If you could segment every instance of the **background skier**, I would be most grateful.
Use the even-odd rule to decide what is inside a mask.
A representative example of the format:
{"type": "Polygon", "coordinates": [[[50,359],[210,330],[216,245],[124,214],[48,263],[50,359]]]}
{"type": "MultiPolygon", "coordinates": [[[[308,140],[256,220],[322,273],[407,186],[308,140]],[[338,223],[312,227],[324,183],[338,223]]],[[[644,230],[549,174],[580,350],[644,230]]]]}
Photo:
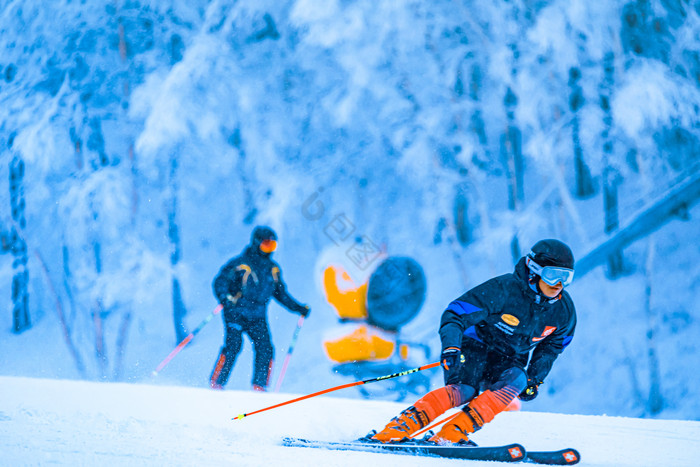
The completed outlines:
{"type": "Polygon", "coordinates": [[[277,246],[277,236],[271,228],[264,226],[258,226],[253,231],[250,244],[246,247],[241,255],[233,258],[223,266],[213,281],[214,294],[223,306],[223,316],[225,332],[225,341],[210,378],[210,386],[215,389],[223,389],[233,368],[236,358],[242,347],[242,333],[246,332],[252,341],[255,356],[252,383],[254,390],[264,391],[269,382],[274,354],[267,318],[267,306],[272,296],[288,310],[307,316],[310,311],[309,307],[299,303],[287,293],[279,265],[270,258],[277,246]]]}
{"type": "Polygon", "coordinates": [[[513,273],[496,277],[470,290],[449,305],[442,315],[439,333],[442,345],[441,362],[444,370],[445,386],[430,392],[389,422],[381,432],[374,434],[373,440],[388,442],[410,436],[449,409],[466,404],[455,418],[447,422],[439,432],[429,439],[439,444],[470,443],[468,436],[490,421],[518,397],[525,401],[533,400],[557,357],[572,340],[576,323],[576,315],[574,305],[568,293],[562,289],[573,281],[574,258],[570,248],[559,240],[548,239],[537,242],[527,256],[520,259],[513,273]]]}

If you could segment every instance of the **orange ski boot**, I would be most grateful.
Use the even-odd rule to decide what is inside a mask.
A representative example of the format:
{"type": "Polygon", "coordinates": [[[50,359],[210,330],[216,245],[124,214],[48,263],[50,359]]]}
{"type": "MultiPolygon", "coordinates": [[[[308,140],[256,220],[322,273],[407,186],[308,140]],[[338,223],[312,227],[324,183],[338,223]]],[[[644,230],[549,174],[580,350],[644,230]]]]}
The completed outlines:
{"type": "Polygon", "coordinates": [[[391,420],[383,430],[375,434],[371,439],[385,443],[393,441],[397,441],[410,436],[417,431],[427,425],[430,421],[426,413],[417,409],[413,405],[403,411],[396,417],[391,420]]]}
{"type": "Polygon", "coordinates": [[[431,441],[441,445],[461,444],[472,445],[476,444],[469,439],[468,435],[478,430],[481,426],[469,414],[462,410],[456,417],[444,425],[438,433],[430,438],[431,441]]]}

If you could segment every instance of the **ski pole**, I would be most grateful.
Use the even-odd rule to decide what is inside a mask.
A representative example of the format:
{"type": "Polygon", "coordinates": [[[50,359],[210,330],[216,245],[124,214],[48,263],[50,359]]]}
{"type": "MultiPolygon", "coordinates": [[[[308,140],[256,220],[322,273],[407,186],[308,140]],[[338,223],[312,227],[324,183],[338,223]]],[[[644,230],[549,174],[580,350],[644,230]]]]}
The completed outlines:
{"type": "Polygon", "coordinates": [[[342,389],[389,379],[406,375],[436,367],[440,365],[440,362],[435,362],[423,366],[388,375],[373,378],[346,384],[334,387],[310,394],[275,405],[261,409],[248,413],[241,414],[233,418],[232,420],[236,420],[265,411],[303,400],[342,389]]]}
{"type": "Polygon", "coordinates": [[[304,322],[304,316],[300,315],[297,325],[295,330],[286,356],[279,376],[277,380],[274,392],[279,392],[280,387],[286,372],[287,367],[296,343],[299,333],[304,322]]]}
{"type": "Polygon", "coordinates": [[[193,331],[174,348],[171,352],[156,368],[151,375],[153,377],[157,376],[160,371],[180,352],[211,319],[223,309],[223,305],[219,304],[193,331]]]}
{"type": "Polygon", "coordinates": [[[452,420],[458,416],[460,412],[459,411],[447,417],[436,421],[430,425],[422,429],[410,436],[410,438],[414,439],[431,429],[438,425],[446,423],[452,420]]]}

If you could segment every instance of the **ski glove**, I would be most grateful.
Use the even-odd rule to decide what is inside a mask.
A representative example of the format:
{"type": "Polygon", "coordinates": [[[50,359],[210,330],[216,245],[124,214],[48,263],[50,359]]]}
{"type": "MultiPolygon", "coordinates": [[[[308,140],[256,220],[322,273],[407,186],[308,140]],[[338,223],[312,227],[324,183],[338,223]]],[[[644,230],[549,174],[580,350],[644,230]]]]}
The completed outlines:
{"type": "Polygon", "coordinates": [[[310,313],[310,308],[308,305],[304,305],[299,311],[299,314],[304,317],[307,317],[310,313]]]}
{"type": "Polygon", "coordinates": [[[538,386],[543,382],[536,383],[534,380],[528,379],[528,386],[520,393],[519,398],[522,401],[529,401],[533,400],[537,397],[538,393],[538,386]]]}
{"type": "Polygon", "coordinates": [[[225,296],[219,297],[219,303],[223,305],[224,306],[231,305],[235,305],[240,297],[240,293],[235,296],[234,296],[230,294],[226,294],[225,296]]]}
{"type": "Polygon", "coordinates": [[[451,376],[458,374],[460,366],[463,360],[463,356],[461,354],[461,349],[457,347],[448,347],[441,352],[440,362],[444,371],[445,381],[451,380],[451,376]]]}

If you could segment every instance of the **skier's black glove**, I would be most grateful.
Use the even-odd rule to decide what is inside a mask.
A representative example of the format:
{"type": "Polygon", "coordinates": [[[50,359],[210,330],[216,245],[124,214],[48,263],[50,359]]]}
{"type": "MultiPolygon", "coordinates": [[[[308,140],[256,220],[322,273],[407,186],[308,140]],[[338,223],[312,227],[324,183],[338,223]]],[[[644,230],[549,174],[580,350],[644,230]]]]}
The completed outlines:
{"type": "Polygon", "coordinates": [[[304,317],[307,317],[310,313],[310,308],[308,305],[304,305],[299,311],[299,314],[304,317]]]}
{"type": "Polygon", "coordinates": [[[218,297],[219,303],[225,307],[235,305],[238,299],[238,298],[230,294],[226,294],[218,297]]]}
{"type": "Polygon", "coordinates": [[[462,360],[461,349],[457,347],[448,347],[441,352],[440,363],[444,371],[445,382],[451,382],[452,377],[459,374],[459,367],[461,366],[462,360]]]}
{"type": "Polygon", "coordinates": [[[538,393],[538,386],[543,382],[535,382],[534,380],[528,379],[528,386],[519,394],[519,399],[523,401],[529,401],[533,400],[537,397],[538,393]]]}

